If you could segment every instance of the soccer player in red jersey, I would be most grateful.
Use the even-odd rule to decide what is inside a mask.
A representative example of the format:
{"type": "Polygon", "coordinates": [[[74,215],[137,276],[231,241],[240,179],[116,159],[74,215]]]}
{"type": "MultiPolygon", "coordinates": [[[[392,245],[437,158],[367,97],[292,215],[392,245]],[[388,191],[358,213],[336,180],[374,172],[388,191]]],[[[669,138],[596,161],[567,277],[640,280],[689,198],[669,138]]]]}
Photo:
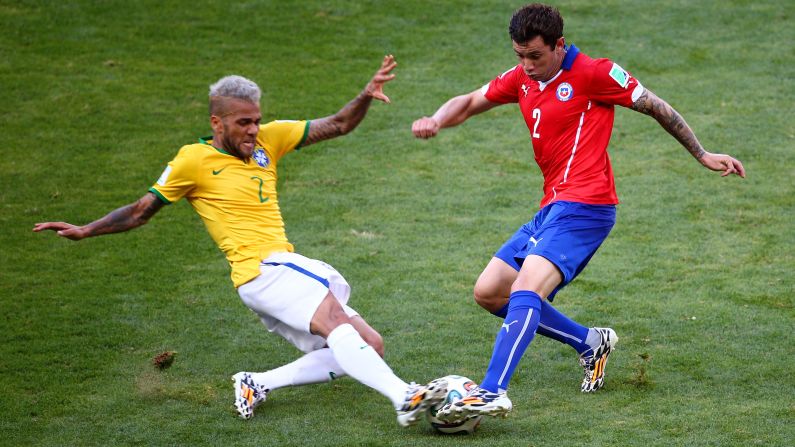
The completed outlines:
{"type": "Polygon", "coordinates": [[[536,332],[576,348],[584,372],[581,391],[594,392],[603,386],[606,362],[618,339],[612,328],[586,328],[555,309],[550,303],[558,291],[577,276],[609,233],[615,221],[615,206],[618,202],[612,169],[607,151],[613,125],[615,104],[652,116],[705,167],[726,176],[733,174],[746,177],[742,163],[731,156],[707,152],[679,113],[649,90],[627,71],[609,59],[592,59],[573,45],[567,45],[563,36],[563,21],[557,9],[543,4],[531,4],[517,10],[511,19],[509,31],[518,63],[478,90],[450,99],[431,116],[418,119],[411,125],[414,136],[425,139],[435,137],[441,129],[458,125],[471,117],[503,104],[518,103],[529,131],[535,157],[544,177],[543,196],[538,213],[524,225],[497,251],[476,282],[474,292],[476,303],[505,320],[496,338],[493,354],[483,381],[462,400],[445,405],[436,416],[450,423],[476,415],[506,415],[513,407],[505,392],[513,372],[536,332]]]}

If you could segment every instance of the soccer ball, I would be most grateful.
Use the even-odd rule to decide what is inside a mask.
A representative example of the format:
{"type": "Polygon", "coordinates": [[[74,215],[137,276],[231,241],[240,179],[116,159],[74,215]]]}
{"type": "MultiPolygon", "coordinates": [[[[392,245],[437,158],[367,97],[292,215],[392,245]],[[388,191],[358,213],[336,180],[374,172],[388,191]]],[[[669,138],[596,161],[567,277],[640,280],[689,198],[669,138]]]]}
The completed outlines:
{"type": "Polygon", "coordinates": [[[448,392],[445,400],[436,406],[430,407],[427,412],[427,417],[431,425],[439,432],[448,434],[463,433],[470,434],[474,432],[481,422],[482,416],[476,416],[457,423],[446,423],[435,417],[437,411],[446,404],[461,399],[473,388],[478,385],[469,378],[457,375],[450,375],[443,378],[448,381],[448,392]]]}

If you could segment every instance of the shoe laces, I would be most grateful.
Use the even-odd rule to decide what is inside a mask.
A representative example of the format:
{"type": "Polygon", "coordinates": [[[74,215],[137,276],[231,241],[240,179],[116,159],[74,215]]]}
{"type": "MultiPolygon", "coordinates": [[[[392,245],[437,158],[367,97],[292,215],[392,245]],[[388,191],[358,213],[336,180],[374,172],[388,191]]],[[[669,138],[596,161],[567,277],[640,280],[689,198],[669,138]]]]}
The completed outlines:
{"type": "Polygon", "coordinates": [[[254,403],[260,402],[266,395],[270,390],[259,384],[255,382],[253,378],[249,374],[240,382],[254,391],[254,403]]]}
{"type": "Polygon", "coordinates": [[[478,386],[474,388],[467,393],[467,396],[480,396],[489,393],[488,391],[478,386]]]}
{"type": "Polygon", "coordinates": [[[471,390],[467,393],[466,397],[474,397],[487,398],[492,399],[500,396],[506,394],[506,391],[500,392],[492,392],[480,387],[476,387],[471,390]]]}
{"type": "Polygon", "coordinates": [[[591,347],[582,353],[580,355],[579,361],[582,367],[592,367],[596,360],[602,357],[605,351],[607,345],[605,335],[600,332],[601,338],[599,345],[595,347],[591,347]]]}
{"type": "Polygon", "coordinates": [[[423,390],[423,387],[414,382],[410,382],[408,386],[404,400],[404,403],[401,409],[403,411],[408,411],[413,409],[417,407],[422,401],[421,396],[418,400],[418,393],[423,390]]]}

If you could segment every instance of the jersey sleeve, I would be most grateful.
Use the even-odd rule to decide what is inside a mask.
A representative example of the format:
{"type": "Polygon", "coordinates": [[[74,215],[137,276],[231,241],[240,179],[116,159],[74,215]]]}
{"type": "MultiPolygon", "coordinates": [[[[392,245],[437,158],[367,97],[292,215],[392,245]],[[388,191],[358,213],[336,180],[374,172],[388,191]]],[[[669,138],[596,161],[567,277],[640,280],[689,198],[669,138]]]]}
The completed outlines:
{"type": "Polygon", "coordinates": [[[518,79],[517,75],[521,73],[521,68],[517,65],[503,73],[484,86],[481,90],[487,100],[492,102],[501,104],[518,102],[519,98],[518,92],[519,88],[518,79]]]}
{"type": "Polygon", "coordinates": [[[200,163],[199,154],[189,146],[184,146],[177,155],[167,166],[157,181],[149,190],[153,193],[162,201],[167,204],[177,201],[186,195],[195,187],[198,173],[198,167],[200,163]]]}
{"type": "Polygon", "coordinates": [[[310,125],[310,121],[302,121],[276,120],[261,126],[258,137],[263,147],[269,148],[269,153],[277,160],[289,152],[300,147],[306,139],[308,135],[310,125]]]}
{"type": "Polygon", "coordinates": [[[608,59],[598,59],[594,65],[590,86],[589,97],[594,100],[605,103],[629,107],[640,97],[644,90],[644,88],[637,79],[619,65],[608,59]]]}

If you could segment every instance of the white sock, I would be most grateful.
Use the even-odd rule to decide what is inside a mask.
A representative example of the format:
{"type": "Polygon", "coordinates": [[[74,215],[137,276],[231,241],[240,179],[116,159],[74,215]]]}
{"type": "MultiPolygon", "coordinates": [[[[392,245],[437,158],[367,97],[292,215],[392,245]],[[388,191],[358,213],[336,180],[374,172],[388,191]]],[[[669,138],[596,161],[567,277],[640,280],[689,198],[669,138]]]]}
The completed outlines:
{"type": "Polygon", "coordinates": [[[593,349],[596,349],[600,345],[602,340],[601,335],[598,331],[593,328],[589,328],[588,334],[585,343],[593,349]]]}
{"type": "Polygon", "coordinates": [[[391,400],[397,410],[403,405],[408,384],[395,375],[391,369],[370,345],[366,343],[351,324],[342,324],[333,330],[327,337],[327,343],[337,362],[347,374],[363,384],[376,390],[391,400]]]}
{"type": "Polygon", "coordinates": [[[346,374],[338,364],[329,348],[323,348],[308,353],[293,362],[266,372],[251,374],[253,380],[266,389],[272,390],[288,386],[295,386],[318,383],[324,383],[346,374]]]}

